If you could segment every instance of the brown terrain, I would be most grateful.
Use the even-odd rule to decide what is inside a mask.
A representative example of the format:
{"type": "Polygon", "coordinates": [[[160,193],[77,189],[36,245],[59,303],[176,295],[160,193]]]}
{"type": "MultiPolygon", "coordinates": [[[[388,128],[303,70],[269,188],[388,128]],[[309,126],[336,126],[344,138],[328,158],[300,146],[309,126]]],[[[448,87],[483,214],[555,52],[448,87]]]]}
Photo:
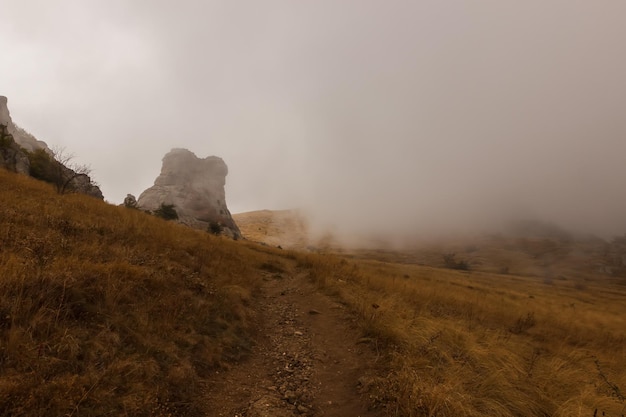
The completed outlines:
{"type": "Polygon", "coordinates": [[[340,250],[331,244],[309,243],[299,220],[288,212],[248,212],[249,223],[236,219],[246,240],[233,240],[171,222],[132,208],[116,207],[82,194],[59,194],[52,185],[0,170],[0,250],[0,416],[140,416],[144,417],[395,416],[425,417],[540,416],[562,417],[619,416],[626,414],[626,303],[626,236],[607,240],[572,236],[535,222],[516,234],[450,241],[421,247],[340,250]],[[288,249],[295,240],[297,250],[288,249]]]}
{"type": "Polygon", "coordinates": [[[272,246],[280,246],[286,248],[302,249],[310,244],[308,223],[305,215],[296,210],[260,210],[235,214],[234,213],[233,218],[239,227],[245,238],[251,241],[266,244],[272,246]]]}
{"type": "Polygon", "coordinates": [[[215,236],[151,216],[138,210],[111,206],[96,199],[75,194],[59,195],[47,184],[0,169],[0,198],[9,203],[0,207],[0,387],[0,416],[99,416],[104,415],[155,416],[381,416],[384,406],[371,388],[383,366],[372,338],[363,338],[362,320],[336,295],[328,295],[314,278],[313,270],[299,253],[215,236]]]}
{"type": "Polygon", "coordinates": [[[217,371],[207,391],[208,402],[214,405],[214,416],[278,417],[297,416],[384,416],[382,405],[376,401],[376,396],[367,391],[376,378],[378,358],[369,338],[362,337],[356,317],[342,303],[319,292],[304,273],[300,273],[291,265],[270,265],[263,276],[256,322],[258,326],[257,341],[249,357],[225,371],[217,371]]]}

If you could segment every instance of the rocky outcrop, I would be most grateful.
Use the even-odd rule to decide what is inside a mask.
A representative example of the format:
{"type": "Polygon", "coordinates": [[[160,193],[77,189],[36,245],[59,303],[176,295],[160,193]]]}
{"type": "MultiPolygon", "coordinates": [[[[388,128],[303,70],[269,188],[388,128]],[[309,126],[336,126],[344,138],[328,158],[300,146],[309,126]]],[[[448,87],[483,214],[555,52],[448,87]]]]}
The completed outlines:
{"type": "Polygon", "coordinates": [[[126,198],[124,200],[123,205],[128,208],[136,208],[137,206],[137,201],[135,196],[131,194],[127,194],[126,198]]]}
{"type": "Polygon", "coordinates": [[[30,170],[30,163],[27,156],[23,150],[15,141],[13,136],[8,131],[6,124],[0,124],[0,167],[4,168],[11,171],[28,175],[30,170]]]}
{"type": "MultiPolygon", "coordinates": [[[[30,165],[29,160],[24,150],[25,148],[20,145],[24,142],[24,135],[21,134],[21,129],[18,131],[11,118],[7,103],[8,101],[6,97],[0,95],[0,166],[11,171],[29,175],[30,165]]],[[[29,140],[29,145],[34,145],[29,140]]],[[[45,143],[41,143],[46,147],[45,143]]]]}
{"type": "Polygon", "coordinates": [[[48,154],[52,155],[53,153],[45,142],[37,140],[34,136],[18,126],[14,124],[11,118],[7,103],[8,103],[8,98],[0,95],[0,125],[5,125],[9,134],[11,134],[15,142],[26,151],[33,152],[39,149],[44,149],[48,154]]]}
{"type": "Polygon", "coordinates": [[[179,221],[192,227],[204,230],[212,230],[221,229],[224,234],[234,238],[240,238],[241,234],[227,207],[225,199],[225,179],[229,169],[221,158],[214,156],[199,158],[189,150],[177,148],[172,150],[164,156],[160,175],[156,179],[154,185],[143,192],[137,200],[137,206],[143,210],[156,211],[163,205],[173,205],[179,217],[179,221]]]}
{"type": "Polygon", "coordinates": [[[88,174],[75,171],[73,169],[65,167],[62,167],[62,177],[67,183],[66,191],[84,194],[103,200],[104,197],[98,185],[94,184],[91,178],[88,174]]]}
{"type": "Polygon", "coordinates": [[[100,189],[93,182],[83,167],[70,167],[56,160],[54,153],[45,142],[37,140],[34,136],[13,123],[7,104],[8,100],[5,96],[0,96],[0,166],[11,171],[33,176],[38,179],[55,184],[58,192],[62,193],[71,191],[90,195],[100,199],[104,198],[100,189]]]}

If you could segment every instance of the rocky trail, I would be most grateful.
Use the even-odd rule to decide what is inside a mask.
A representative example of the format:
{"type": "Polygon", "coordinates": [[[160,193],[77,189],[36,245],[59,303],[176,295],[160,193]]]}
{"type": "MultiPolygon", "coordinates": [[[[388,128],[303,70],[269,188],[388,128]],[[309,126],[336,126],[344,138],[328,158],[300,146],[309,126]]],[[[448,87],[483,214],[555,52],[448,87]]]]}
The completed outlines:
{"type": "Polygon", "coordinates": [[[346,417],[380,417],[385,415],[383,406],[375,401],[369,389],[376,376],[377,359],[376,350],[362,339],[354,318],[342,304],[319,292],[303,273],[292,272],[265,272],[259,297],[260,311],[258,334],[256,344],[248,357],[230,368],[215,375],[208,387],[207,400],[213,410],[211,416],[246,417],[339,416],[346,417]]]}

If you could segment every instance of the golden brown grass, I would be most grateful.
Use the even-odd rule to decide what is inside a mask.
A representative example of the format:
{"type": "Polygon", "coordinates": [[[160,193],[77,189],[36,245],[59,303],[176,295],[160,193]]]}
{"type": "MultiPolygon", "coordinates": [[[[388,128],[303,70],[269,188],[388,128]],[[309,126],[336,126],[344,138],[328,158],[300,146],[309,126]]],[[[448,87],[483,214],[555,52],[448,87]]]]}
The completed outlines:
{"type": "MultiPolygon", "coordinates": [[[[626,288],[621,281],[585,273],[583,286],[579,276],[565,274],[546,281],[545,276],[517,275],[515,268],[505,275],[490,272],[491,267],[469,273],[411,264],[414,259],[397,253],[384,255],[401,263],[293,252],[244,242],[233,242],[80,195],[58,196],[48,185],[0,170],[0,365],[0,415],[21,416],[124,416],[192,416],[208,414],[210,405],[203,402],[203,381],[212,371],[247,353],[253,339],[254,297],[261,274],[282,271],[294,258],[320,288],[338,297],[360,315],[363,331],[389,369],[388,378],[381,378],[371,394],[389,403],[391,416],[584,416],[625,414],[626,366],[626,288]]],[[[503,250],[477,251],[487,265],[499,265],[503,250]]],[[[528,265],[528,259],[514,251],[519,266],[528,265]]]]}
{"type": "Polygon", "coordinates": [[[272,255],[150,216],[139,211],[110,205],[83,195],[57,195],[47,184],[0,170],[0,376],[0,415],[21,416],[131,416],[205,415],[208,406],[202,402],[203,378],[215,369],[244,354],[250,346],[254,313],[250,300],[257,285],[260,268],[272,255]]]}
{"type": "Polygon", "coordinates": [[[262,210],[235,214],[234,213],[233,217],[244,237],[250,241],[263,243],[273,246],[280,246],[284,248],[305,248],[308,244],[308,225],[304,215],[296,210],[283,210],[279,211],[262,210]]]}
{"type": "Polygon", "coordinates": [[[338,295],[362,317],[364,333],[373,338],[376,347],[389,362],[390,372],[388,382],[379,382],[379,396],[396,403],[392,415],[405,416],[591,416],[595,415],[620,416],[625,413],[626,367],[626,288],[600,279],[581,290],[574,281],[563,279],[547,284],[543,279],[484,273],[469,273],[422,266],[396,264],[365,260],[351,261],[329,255],[323,256],[309,255],[301,258],[301,264],[310,269],[312,279],[328,291],[338,295]]]}
{"type": "MultiPolygon", "coordinates": [[[[626,318],[626,281],[623,275],[606,273],[615,267],[616,248],[593,239],[584,240],[531,237],[484,236],[415,246],[408,250],[351,250],[348,257],[313,254],[296,254],[296,258],[320,288],[340,298],[361,316],[364,335],[370,336],[381,357],[388,360],[390,382],[380,382],[378,396],[397,404],[391,415],[408,416],[583,416],[626,414],[626,318]],[[445,270],[442,254],[452,252],[470,264],[471,272],[445,270]]],[[[272,231],[262,227],[271,217],[271,212],[256,213],[262,231],[271,236],[272,231]]],[[[254,231],[255,223],[251,220],[246,229],[254,231]]],[[[285,231],[275,221],[278,235],[285,231]]]]}

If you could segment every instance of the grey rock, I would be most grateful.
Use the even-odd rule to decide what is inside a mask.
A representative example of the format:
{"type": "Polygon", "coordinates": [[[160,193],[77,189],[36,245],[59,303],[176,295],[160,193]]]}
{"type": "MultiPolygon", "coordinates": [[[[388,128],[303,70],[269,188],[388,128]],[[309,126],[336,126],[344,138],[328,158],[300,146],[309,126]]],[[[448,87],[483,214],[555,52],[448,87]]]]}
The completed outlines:
{"type": "Polygon", "coordinates": [[[30,163],[28,158],[21,148],[16,144],[12,135],[8,133],[7,125],[0,124],[0,166],[11,171],[28,175],[30,170],[30,163]]]}
{"type": "Polygon", "coordinates": [[[135,196],[131,194],[127,194],[127,195],[123,202],[124,206],[130,208],[136,208],[137,206],[137,201],[135,196]]]}
{"type": "MultiPolygon", "coordinates": [[[[8,101],[6,97],[0,95],[0,166],[12,171],[23,174],[30,175],[30,162],[28,154],[33,152],[42,150],[50,156],[54,162],[54,152],[49,148],[45,142],[37,140],[34,136],[18,126],[14,124],[7,105],[8,101]]],[[[57,162],[60,169],[54,171],[59,174],[59,178],[63,178],[56,183],[59,185],[63,183],[65,179],[69,180],[64,188],[65,189],[93,196],[100,199],[104,199],[102,193],[98,186],[94,184],[89,176],[83,173],[79,174],[65,165],[57,162]]]]}
{"type": "Polygon", "coordinates": [[[25,174],[29,175],[30,164],[27,156],[17,140],[16,128],[11,118],[7,104],[8,102],[6,97],[0,95],[0,166],[14,172],[25,174]]]}
{"type": "Polygon", "coordinates": [[[193,153],[187,149],[175,148],[164,156],[160,175],[156,179],[154,185],[143,192],[137,201],[138,208],[151,211],[159,209],[162,204],[173,205],[179,217],[179,221],[192,227],[204,230],[208,230],[211,225],[220,225],[223,234],[236,239],[241,238],[241,234],[226,205],[224,185],[228,169],[222,158],[214,156],[199,158],[193,153]]]}
{"type": "Polygon", "coordinates": [[[8,99],[4,96],[0,96],[0,125],[6,125],[9,134],[11,134],[16,143],[22,148],[30,152],[40,149],[43,149],[52,156],[52,152],[45,142],[37,140],[34,136],[13,123],[8,107],[8,99]]]}

